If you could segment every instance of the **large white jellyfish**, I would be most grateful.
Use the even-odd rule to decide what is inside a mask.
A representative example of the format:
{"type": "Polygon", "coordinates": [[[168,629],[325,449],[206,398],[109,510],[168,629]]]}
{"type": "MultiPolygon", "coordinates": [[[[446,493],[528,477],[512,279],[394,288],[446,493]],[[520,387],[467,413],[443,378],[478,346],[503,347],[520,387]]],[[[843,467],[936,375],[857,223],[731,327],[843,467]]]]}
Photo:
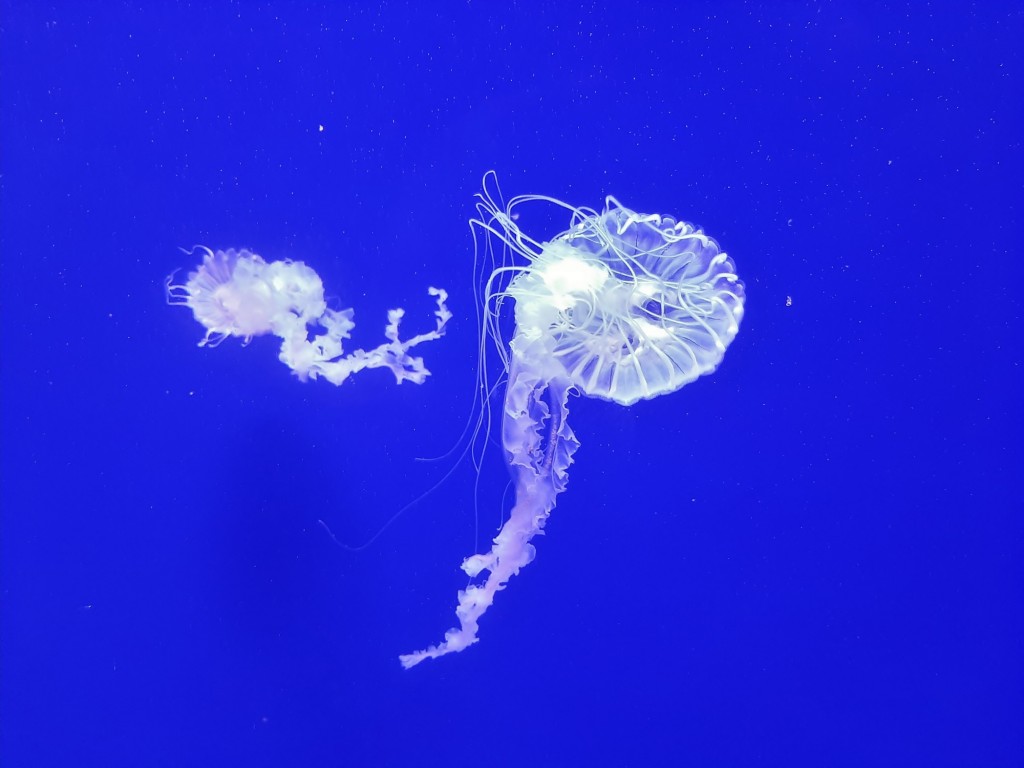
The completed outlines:
{"type": "Polygon", "coordinates": [[[342,341],[349,338],[354,325],[352,309],[332,310],[326,306],[322,281],[315,271],[302,262],[286,260],[267,263],[258,255],[247,250],[214,251],[200,246],[204,261],[183,284],[173,284],[173,274],[166,279],[166,293],[169,304],[187,306],[207,331],[199,346],[215,347],[230,336],[238,336],[247,344],[255,335],[273,334],[282,340],[279,359],[303,380],[323,377],[337,386],[361,369],[386,367],[392,371],[398,383],[407,380],[419,384],[429,375],[422,358],[411,355],[409,350],[424,342],[440,338],[451,315],[446,306],[447,293],[442,289],[428,288],[437,301],[436,329],[404,341],[399,338],[399,324],[405,312],[400,308],[389,311],[385,334],[388,341],[369,351],[360,349],[344,355],[342,341]]]}
{"type": "Polygon", "coordinates": [[[535,557],[531,538],[540,534],[560,492],[566,488],[568,468],[579,445],[567,422],[567,400],[571,391],[627,405],[672,392],[715,369],[738,331],[743,312],[744,290],[730,258],[703,231],[668,216],[636,213],[608,196],[604,212],[575,208],[546,196],[520,196],[501,209],[488,192],[486,177],[473,232],[526,259],[526,265],[497,267],[484,287],[485,331],[495,338],[508,375],[502,415],[502,443],[515,488],[515,504],[489,552],[468,557],[461,566],[470,578],[482,577],[458,594],[458,626],[448,630],[442,643],[399,657],[403,667],[410,668],[424,660],[463,650],[478,640],[478,622],[508,580],[535,557]],[[547,201],[571,211],[570,228],[546,243],[534,240],[518,228],[516,206],[533,201],[547,201]],[[507,297],[515,301],[515,330],[509,355],[502,345],[496,314],[507,297]]]}

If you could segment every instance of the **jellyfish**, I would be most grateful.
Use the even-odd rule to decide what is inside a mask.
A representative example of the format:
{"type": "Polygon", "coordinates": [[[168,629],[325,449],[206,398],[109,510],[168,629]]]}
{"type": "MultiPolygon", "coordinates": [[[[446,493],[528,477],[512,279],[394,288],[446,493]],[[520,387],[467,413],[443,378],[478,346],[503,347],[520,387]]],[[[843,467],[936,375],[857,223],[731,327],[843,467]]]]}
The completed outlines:
{"type": "Polygon", "coordinates": [[[435,329],[404,341],[399,338],[399,326],[405,312],[401,308],[390,310],[385,331],[386,342],[369,351],[360,349],[345,355],[342,344],[354,328],[353,309],[334,310],[326,306],[322,281],[317,273],[303,262],[287,260],[267,262],[259,255],[247,250],[213,250],[198,246],[204,260],[183,284],[173,284],[174,273],[164,281],[168,304],[187,306],[207,331],[198,346],[216,347],[229,337],[240,337],[246,345],[254,336],[271,334],[281,339],[279,359],[302,380],[322,378],[338,386],[351,375],[368,368],[389,368],[399,384],[406,380],[420,385],[430,373],[421,358],[410,354],[410,350],[422,343],[440,338],[451,315],[446,305],[447,292],[431,286],[428,290],[437,303],[435,329]]]}
{"type": "Polygon", "coordinates": [[[478,641],[479,622],[499,591],[536,556],[532,540],[542,532],[559,494],[566,489],[569,468],[580,445],[568,423],[568,397],[573,393],[626,405],[671,393],[715,370],[738,331],[743,312],[744,289],[730,257],[699,228],[666,215],[637,213],[608,196],[603,212],[575,207],[549,197],[532,195],[513,198],[503,210],[489,192],[487,175],[471,227],[492,255],[496,247],[523,258],[526,264],[497,266],[483,288],[484,331],[496,341],[507,379],[502,408],[501,439],[515,494],[514,506],[487,553],[470,556],[461,564],[471,583],[457,595],[457,626],[447,631],[441,643],[399,657],[406,670],[425,660],[463,650],[478,641]],[[535,240],[519,228],[517,207],[528,202],[548,202],[570,211],[570,228],[545,243],[535,240]],[[497,316],[503,303],[510,298],[514,303],[515,328],[509,351],[504,350],[497,316]]]}

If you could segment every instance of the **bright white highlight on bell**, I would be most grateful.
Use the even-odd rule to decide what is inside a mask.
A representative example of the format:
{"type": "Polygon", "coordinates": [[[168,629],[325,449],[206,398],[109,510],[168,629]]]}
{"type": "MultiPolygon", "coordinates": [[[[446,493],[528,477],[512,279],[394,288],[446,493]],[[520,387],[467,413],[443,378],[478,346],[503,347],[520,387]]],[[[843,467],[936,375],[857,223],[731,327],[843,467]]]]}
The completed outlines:
{"type": "Polygon", "coordinates": [[[247,343],[255,336],[271,334],[281,339],[279,359],[303,380],[322,377],[338,386],[351,375],[367,368],[389,368],[399,383],[407,380],[420,385],[429,374],[421,358],[411,355],[410,350],[422,343],[440,338],[451,315],[446,305],[447,293],[442,289],[428,288],[437,304],[435,329],[404,341],[399,338],[399,326],[405,310],[389,310],[385,334],[388,341],[371,350],[359,349],[345,355],[342,341],[349,338],[354,325],[352,309],[332,310],[326,306],[322,281],[317,273],[303,262],[289,260],[268,262],[258,255],[247,250],[213,251],[204,247],[196,247],[203,255],[203,261],[183,284],[175,284],[173,274],[166,279],[167,303],[190,307],[196,320],[206,328],[206,334],[198,345],[216,347],[228,337],[235,336],[247,343]]]}

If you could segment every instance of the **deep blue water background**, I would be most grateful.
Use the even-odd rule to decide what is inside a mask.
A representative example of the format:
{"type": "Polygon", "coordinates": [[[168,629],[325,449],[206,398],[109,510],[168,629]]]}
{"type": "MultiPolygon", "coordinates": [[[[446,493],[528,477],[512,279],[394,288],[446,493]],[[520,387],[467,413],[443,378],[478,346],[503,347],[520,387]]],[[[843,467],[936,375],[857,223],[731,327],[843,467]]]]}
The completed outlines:
{"type": "MultiPolygon", "coordinates": [[[[1021,287],[1024,22],[1020,4],[530,3],[33,3],[3,1],[0,22],[0,201],[2,205],[2,623],[0,627],[0,763],[5,766],[649,766],[1007,766],[1024,764],[1024,619],[1021,287]],[[610,193],[638,210],[670,213],[700,224],[734,256],[749,291],[745,322],[721,369],[678,393],[628,408],[577,398],[570,418],[583,446],[535,561],[498,597],[474,649],[404,672],[396,655],[441,640],[464,580],[458,566],[500,522],[505,476],[497,450],[487,455],[479,487],[479,536],[474,533],[474,471],[467,464],[361,554],[340,550],[317,521],[348,542],[362,541],[451,466],[414,460],[450,449],[471,412],[476,356],[469,215],[484,171],[494,168],[506,194],[539,193],[595,207],[610,193]],[[201,350],[191,313],[164,305],[162,278],[194,262],[177,249],[198,243],[308,261],[340,305],[356,307],[355,345],[377,345],[387,307],[405,306],[409,332],[431,325],[428,283],[447,286],[455,316],[446,339],[421,349],[435,375],[421,388],[367,371],[339,389],[290,377],[268,339],[201,350]]],[[[540,209],[519,222],[543,239],[567,222],[540,209]]]]}

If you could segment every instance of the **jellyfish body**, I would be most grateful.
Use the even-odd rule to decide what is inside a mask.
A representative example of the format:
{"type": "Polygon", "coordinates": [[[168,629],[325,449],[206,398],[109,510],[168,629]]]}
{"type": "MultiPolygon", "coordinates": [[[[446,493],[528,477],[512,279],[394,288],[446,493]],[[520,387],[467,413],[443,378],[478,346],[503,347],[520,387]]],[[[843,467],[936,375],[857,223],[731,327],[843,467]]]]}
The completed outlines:
{"type": "Polygon", "coordinates": [[[579,444],[568,424],[568,398],[572,391],[626,405],[672,392],[715,369],[739,329],[745,293],[731,260],[714,241],[692,225],[667,216],[638,214],[609,197],[603,212],[574,208],[551,198],[536,196],[517,197],[501,210],[486,190],[486,179],[473,229],[526,260],[526,265],[498,267],[487,282],[482,300],[508,374],[502,413],[502,442],[517,496],[512,510],[487,553],[467,557],[461,567],[474,582],[458,594],[457,626],[449,630],[440,644],[399,657],[404,668],[466,648],[478,640],[479,620],[509,579],[534,558],[533,536],[539,535],[568,480],[568,470],[579,444]],[[518,228],[513,209],[530,201],[547,201],[571,211],[571,227],[548,242],[538,242],[518,228]],[[507,297],[515,302],[515,331],[507,354],[501,346],[495,314],[507,297]],[[504,290],[496,285],[509,274],[513,276],[504,290]]]}
{"type": "Polygon", "coordinates": [[[404,341],[399,338],[399,324],[405,312],[401,309],[389,310],[385,333],[387,342],[371,350],[360,349],[345,355],[342,342],[350,337],[354,313],[351,309],[333,310],[326,306],[322,281],[314,270],[302,262],[288,260],[268,262],[258,255],[247,250],[214,251],[201,246],[203,261],[182,284],[173,284],[174,274],[168,277],[165,284],[168,304],[188,306],[207,332],[198,345],[215,347],[229,337],[237,336],[247,343],[255,336],[273,334],[282,340],[278,358],[303,380],[322,377],[338,386],[351,375],[363,369],[385,367],[391,370],[397,382],[408,381],[421,384],[429,374],[421,358],[410,355],[410,350],[421,343],[440,338],[451,315],[446,306],[447,293],[442,289],[428,288],[437,304],[435,329],[404,341]]]}

